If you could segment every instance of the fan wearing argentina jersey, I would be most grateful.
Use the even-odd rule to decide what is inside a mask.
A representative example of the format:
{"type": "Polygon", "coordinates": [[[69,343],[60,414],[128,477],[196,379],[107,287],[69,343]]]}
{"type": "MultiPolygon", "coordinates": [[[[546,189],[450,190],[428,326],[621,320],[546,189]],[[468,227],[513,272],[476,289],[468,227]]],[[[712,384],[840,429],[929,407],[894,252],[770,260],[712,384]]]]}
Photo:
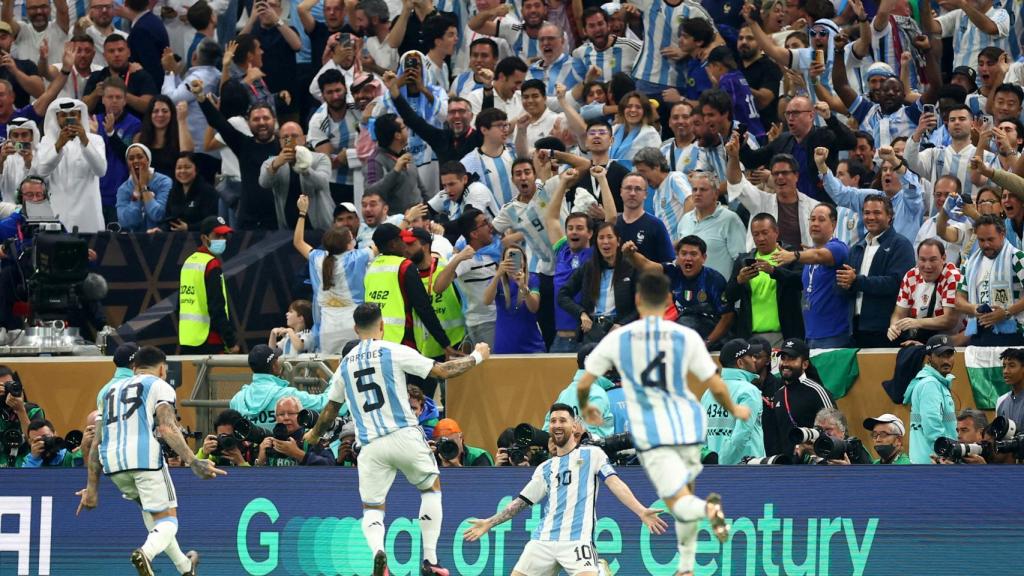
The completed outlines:
{"type": "MultiPolygon", "coordinates": [[[[515,9],[511,2],[501,4],[491,9],[479,13],[469,21],[469,28],[478,33],[501,38],[508,42],[514,55],[529,63],[541,57],[542,48],[540,39],[542,26],[547,24],[547,7],[543,0],[523,0],[522,5],[522,22],[509,14],[515,9]]],[[[563,42],[568,45],[567,34],[562,30],[563,42]]]]}
{"type": "Polygon", "coordinates": [[[674,517],[679,550],[678,576],[692,576],[694,572],[698,521],[705,517],[709,519],[712,531],[723,543],[729,535],[719,495],[711,493],[706,501],[694,495],[694,481],[701,471],[701,445],[705,439],[705,416],[695,395],[687,386],[687,377],[692,375],[708,389],[721,406],[739,420],[746,421],[750,416],[750,408],[734,403],[701,338],[695,331],[661,318],[670,300],[669,279],[663,274],[643,273],[637,282],[636,303],[641,319],[608,334],[586,360],[585,373],[578,382],[578,398],[581,413],[585,413],[591,384],[614,367],[621,376],[631,431],[640,460],[657,493],[674,517]]]}
{"type": "MultiPolygon", "coordinates": [[[[442,190],[426,203],[434,213],[446,215],[449,225],[454,226],[462,214],[465,208],[472,207],[476,208],[492,219],[497,213],[499,209],[490,190],[478,181],[469,182],[468,173],[464,165],[456,161],[450,161],[441,165],[440,169],[442,190]]],[[[451,236],[458,236],[453,231],[451,236]]]]}
{"type": "Polygon", "coordinates": [[[473,90],[482,89],[493,81],[494,72],[499,56],[499,48],[497,42],[492,38],[481,36],[473,40],[469,46],[469,68],[457,76],[453,81],[450,88],[450,96],[456,96],[466,98],[473,90]]]}
{"type": "Polygon", "coordinates": [[[638,56],[631,75],[636,79],[636,89],[649,96],[660,97],[663,90],[677,87],[677,72],[673,62],[662,52],[663,48],[676,46],[680,24],[684,19],[695,18],[711,19],[706,10],[697,2],[690,0],[673,1],[663,0],[634,0],[629,4],[621,6],[626,16],[634,16],[642,18],[644,29],[642,51],[638,56]]]}
{"type": "Polygon", "coordinates": [[[674,103],[671,107],[669,118],[669,127],[674,137],[663,142],[660,148],[661,153],[668,161],[670,171],[676,171],[687,174],[695,169],[699,155],[699,150],[695,137],[694,122],[702,122],[702,116],[694,113],[692,105],[684,101],[674,103]]]}
{"type": "Polygon", "coordinates": [[[158,439],[162,439],[199,478],[208,479],[227,474],[210,461],[196,458],[187,444],[177,423],[175,390],[166,382],[168,369],[164,353],[155,347],[147,346],[136,351],[132,360],[134,376],[109,383],[97,400],[97,408],[100,414],[89,456],[87,487],[76,494],[82,497],[76,514],[96,508],[98,504],[98,485],[101,472],[109,477],[125,498],[139,504],[148,534],[145,544],[131,552],[130,560],[140,576],[154,575],[151,563],[159,553],[166,553],[178,574],[195,576],[199,558],[196,552],[183,553],[176,539],[178,525],[176,493],[158,439]]]}
{"type": "Polygon", "coordinates": [[[360,115],[358,110],[347,104],[347,92],[344,75],[339,70],[326,70],[317,80],[324,102],[310,117],[307,130],[307,141],[313,146],[314,150],[328,155],[333,169],[332,196],[338,198],[351,196],[354,183],[354,169],[360,166],[358,159],[355,154],[356,141],[359,134],[360,115]]]}
{"type": "Polygon", "coordinates": [[[507,113],[493,108],[484,110],[476,117],[475,126],[484,139],[482,145],[465,156],[461,161],[468,173],[476,175],[478,180],[492,192],[497,205],[503,206],[514,199],[516,192],[511,176],[514,157],[512,151],[506,144],[510,130],[507,113]]]}
{"type": "Polygon", "coordinates": [[[941,33],[943,38],[953,37],[954,53],[953,66],[972,66],[977,60],[978,54],[986,47],[995,46],[1007,52],[1011,49],[1009,37],[1012,20],[1008,12],[997,2],[990,0],[953,0],[943,5],[950,11],[927,22],[922,21],[922,28],[933,33],[941,33]]]}
{"type": "MultiPolygon", "coordinates": [[[[935,183],[943,175],[954,175],[963,185],[962,194],[974,198],[974,184],[972,176],[968,170],[971,158],[983,152],[985,165],[998,167],[998,156],[987,151],[978,151],[971,139],[974,118],[969,107],[962,104],[957,104],[943,111],[947,118],[945,123],[952,142],[947,146],[936,146],[921,150],[921,141],[926,132],[935,129],[940,119],[936,111],[922,114],[918,125],[906,146],[904,156],[907,166],[922,178],[935,183]]],[[[988,179],[979,176],[979,180],[983,186],[988,179]]]]}
{"type": "Polygon", "coordinates": [[[512,572],[512,576],[539,576],[559,573],[562,569],[570,576],[599,576],[599,561],[593,539],[599,481],[603,482],[622,504],[638,516],[653,534],[663,534],[668,526],[658,516],[663,511],[646,507],[638,501],[628,486],[619,477],[603,451],[595,446],[578,443],[584,429],[568,404],[557,403],[550,407],[550,442],[553,446],[552,458],[536,468],[531,479],[518,496],[502,511],[487,519],[470,519],[472,526],[463,533],[465,541],[475,541],[483,537],[490,529],[511,519],[527,508],[545,499],[541,518],[512,572]]]}
{"type": "Polygon", "coordinates": [[[575,74],[573,68],[572,58],[565,50],[565,43],[564,32],[554,24],[546,23],[541,28],[539,36],[540,50],[540,57],[531,64],[527,73],[527,80],[533,79],[542,80],[547,87],[546,96],[552,97],[557,95],[556,87],[560,84],[570,90],[583,80],[575,74]]]}
{"type": "Polygon", "coordinates": [[[418,417],[411,411],[407,389],[406,373],[423,379],[429,376],[441,379],[454,378],[486,360],[491,352],[486,343],[477,344],[472,355],[441,363],[425,357],[411,348],[383,340],[384,321],[380,307],[375,303],[364,303],[355,310],[354,319],[358,342],[350,343],[330,383],[328,403],[315,424],[304,436],[305,442],[316,443],[334,422],[342,405],[348,405],[355,424],[357,438],[362,447],[358,457],[359,490],[363,508],[362,531],[374,556],[374,576],[389,575],[384,544],[385,536],[384,514],[386,498],[398,470],[422,493],[419,519],[423,542],[423,560],[419,574],[448,576],[449,570],[439,567],[436,548],[442,525],[442,502],[437,462],[418,425],[418,417]]]}
{"type": "Polygon", "coordinates": [[[645,202],[645,210],[654,214],[665,225],[671,239],[676,232],[684,214],[692,208],[692,201],[688,200],[691,193],[691,186],[686,176],[680,172],[671,172],[669,164],[658,148],[646,147],[638,151],[633,160],[636,173],[644,177],[654,193],[648,195],[649,209],[645,202]]]}
{"type": "MultiPolygon", "coordinates": [[[[593,67],[600,71],[599,80],[608,81],[615,73],[631,71],[642,48],[641,42],[627,38],[614,36],[609,33],[607,12],[598,7],[592,6],[584,10],[582,18],[588,41],[572,52],[572,64],[575,77],[581,82],[593,67]]],[[[580,91],[573,94],[577,101],[583,101],[584,95],[580,91]]]]}

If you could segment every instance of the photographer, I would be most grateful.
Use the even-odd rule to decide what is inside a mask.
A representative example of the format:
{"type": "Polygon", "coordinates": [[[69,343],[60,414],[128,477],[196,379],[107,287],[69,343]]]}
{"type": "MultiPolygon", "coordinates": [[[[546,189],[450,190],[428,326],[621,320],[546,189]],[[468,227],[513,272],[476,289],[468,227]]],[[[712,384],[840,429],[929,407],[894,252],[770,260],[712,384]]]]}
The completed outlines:
{"type": "Polygon", "coordinates": [[[1018,423],[1024,423],[1024,348],[1007,348],[1000,354],[1003,370],[1003,379],[1006,384],[1011,387],[1010,391],[999,397],[996,403],[996,416],[1001,416],[1018,423]]]}
{"type": "Polygon", "coordinates": [[[463,467],[494,466],[494,461],[489,453],[484,450],[464,443],[463,434],[457,422],[449,417],[439,421],[433,432],[434,441],[429,443],[434,451],[441,467],[463,467]]]}
{"type": "Polygon", "coordinates": [[[281,422],[275,419],[275,407],[279,405],[281,399],[287,397],[295,397],[300,404],[300,408],[322,411],[327,403],[327,390],[317,396],[291,387],[288,381],[280,378],[283,370],[280,360],[282,352],[279,348],[272,348],[264,344],[260,344],[253,347],[248,355],[248,363],[253,373],[252,383],[244,385],[232,398],[229,403],[230,408],[237,411],[248,420],[268,430],[274,429],[275,422],[281,422]]]}
{"type": "Polygon", "coordinates": [[[0,467],[13,467],[28,453],[28,444],[24,442],[27,436],[29,423],[38,420],[43,420],[45,416],[43,410],[37,405],[28,401],[22,385],[15,372],[6,366],[0,364],[0,444],[0,467]]]}
{"type": "Polygon", "coordinates": [[[904,450],[905,425],[897,416],[887,413],[875,418],[868,418],[863,421],[864,428],[870,432],[874,447],[879,459],[873,461],[874,464],[891,464],[902,465],[911,463],[909,457],[904,450]]]}
{"type": "Polygon", "coordinates": [[[45,419],[32,421],[28,426],[28,440],[30,447],[30,452],[19,465],[20,468],[67,467],[82,466],[83,462],[79,459],[77,463],[72,451],[67,450],[63,439],[55,436],[54,427],[52,423],[45,419]]]}
{"type": "Polygon", "coordinates": [[[340,466],[348,466],[353,467],[357,466],[357,461],[358,451],[355,444],[356,438],[356,432],[354,420],[344,424],[338,436],[339,441],[335,463],[340,466]]]}
{"type": "Polygon", "coordinates": [[[297,397],[286,396],[279,399],[275,407],[276,424],[273,429],[273,435],[267,437],[260,443],[255,465],[276,467],[301,465],[305,466],[334,465],[334,454],[317,444],[308,444],[302,440],[306,430],[298,424],[297,416],[304,407],[297,397]]]}
{"type": "Polygon", "coordinates": [[[196,453],[196,458],[211,460],[219,466],[226,466],[230,465],[244,467],[250,466],[253,459],[252,448],[250,443],[237,437],[235,430],[235,424],[243,417],[237,410],[228,409],[221,412],[214,421],[215,434],[207,435],[202,445],[196,453]]]}
{"type": "Polygon", "coordinates": [[[933,446],[938,438],[943,437],[951,438],[955,436],[956,428],[955,407],[950,388],[953,380],[952,370],[955,358],[955,350],[948,335],[935,335],[928,339],[925,349],[925,359],[923,367],[910,383],[904,395],[904,402],[911,405],[910,459],[913,464],[925,464],[932,463],[933,446]]]}
{"type": "MultiPolygon", "coordinates": [[[[813,455],[826,460],[828,464],[837,465],[860,464],[872,464],[870,456],[857,438],[848,436],[848,424],[845,416],[839,409],[832,407],[821,408],[815,417],[814,427],[820,430],[821,436],[825,436],[835,441],[843,441],[839,443],[847,449],[842,451],[834,450],[825,453],[822,449],[822,437],[814,442],[807,442],[796,446],[796,455],[804,457],[806,462],[813,455]]],[[[825,441],[825,446],[831,445],[825,441]]]]}
{"type": "MultiPolygon", "coordinates": [[[[957,415],[956,432],[957,442],[967,444],[979,444],[992,440],[986,436],[985,431],[989,425],[988,417],[983,411],[970,408],[964,408],[957,415]]],[[[987,464],[985,457],[979,454],[965,454],[958,463],[967,464],[987,464]]],[[[932,454],[930,458],[933,463],[942,464],[957,464],[955,461],[932,454]]]]}
{"type": "Polygon", "coordinates": [[[810,350],[803,340],[793,338],[785,340],[780,350],[779,369],[783,385],[777,389],[772,399],[772,410],[776,427],[774,444],[766,441],[766,445],[774,445],[780,454],[790,455],[794,453],[794,443],[790,438],[791,431],[800,427],[808,428],[812,426],[819,411],[824,408],[835,408],[835,403],[830,392],[814,379],[817,374],[810,362],[810,350]]]}

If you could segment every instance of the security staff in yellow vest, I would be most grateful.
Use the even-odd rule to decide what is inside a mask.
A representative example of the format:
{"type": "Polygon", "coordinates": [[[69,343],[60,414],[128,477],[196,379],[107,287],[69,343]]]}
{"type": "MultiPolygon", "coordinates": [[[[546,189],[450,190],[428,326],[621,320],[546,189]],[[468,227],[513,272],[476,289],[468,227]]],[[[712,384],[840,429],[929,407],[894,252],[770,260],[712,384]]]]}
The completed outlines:
{"type": "MultiPolygon", "coordinates": [[[[423,228],[413,227],[402,230],[401,237],[406,246],[406,255],[416,266],[434,311],[450,342],[455,348],[464,339],[466,332],[460,297],[453,283],[439,293],[433,289],[438,274],[445,268],[447,262],[431,250],[434,238],[430,232],[423,228]]],[[[445,351],[441,344],[431,336],[418,316],[414,313],[413,318],[415,343],[420,354],[443,362],[445,355],[445,351]]],[[[433,396],[437,382],[433,378],[429,378],[420,386],[426,396],[433,396]]]]}
{"type": "Polygon", "coordinates": [[[227,291],[219,256],[225,252],[227,239],[233,231],[220,216],[209,216],[200,223],[200,237],[202,244],[183,264],[180,276],[179,301],[179,341],[181,354],[208,354],[222,352],[237,353],[239,349],[234,326],[230,320],[227,302],[227,291]]]}
{"type": "Polygon", "coordinates": [[[417,349],[413,319],[414,312],[430,334],[440,345],[446,354],[454,356],[460,355],[451,345],[451,341],[439,322],[415,264],[405,257],[406,250],[401,231],[396,225],[385,223],[378,225],[373,234],[373,240],[380,254],[371,264],[364,278],[364,301],[378,303],[381,307],[384,324],[384,340],[402,344],[417,349]]]}

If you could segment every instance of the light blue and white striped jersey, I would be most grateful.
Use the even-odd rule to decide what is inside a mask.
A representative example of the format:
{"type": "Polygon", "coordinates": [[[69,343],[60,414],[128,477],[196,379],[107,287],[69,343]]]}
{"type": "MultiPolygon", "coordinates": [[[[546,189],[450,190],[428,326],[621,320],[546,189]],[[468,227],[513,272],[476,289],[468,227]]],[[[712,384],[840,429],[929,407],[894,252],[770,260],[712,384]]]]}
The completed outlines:
{"type": "Polygon", "coordinates": [[[856,211],[844,206],[837,206],[837,223],[834,236],[850,247],[855,244],[861,239],[860,231],[862,228],[860,221],[860,214],[856,211]]]}
{"type": "Polygon", "coordinates": [[[656,317],[648,317],[635,321],[605,337],[586,360],[585,370],[592,375],[602,375],[614,367],[622,377],[621,383],[626,399],[630,427],[636,447],[640,450],[646,450],[659,446],[700,444],[704,441],[706,424],[701,404],[686,384],[689,373],[702,383],[716,373],[717,367],[711,358],[700,335],[691,329],[656,317]]]}
{"type": "Polygon", "coordinates": [[[966,66],[976,69],[978,54],[985,48],[992,46],[998,47],[1009,54],[1010,48],[1009,34],[1011,25],[1009,13],[1004,9],[993,6],[984,14],[996,25],[998,33],[994,35],[990,35],[980,30],[961,9],[953,10],[936,18],[941,27],[942,37],[953,37],[953,45],[955,45],[953,67],[966,66]]]}
{"type": "Polygon", "coordinates": [[[528,272],[550,276],[554,274],[555,260],[554,252],[546,231],[545,212],[551,197],[538,180],[536,192],[528,204],[517,199],[503,206],[493,221],[493,228],[501,234],[511,231],[523,233],[525,240],[525,249],[528,260],[528,272]]]}
{"type": "Polygon", "coordinates": [[[436,65],[425,53],[423,60],[424,78],[424,83],[428,85],[432,85],[441,87],[443,91],[447,94],[450,88],[450,75],[447,63],[442,61],[440,66],[436,65]]]}
{"type": "Polygon", "coordinates": [[[421,355],[409,347],[382,340],[363,340],[342,359],[331,380],[328,400],[339,403],[347,403],[355,424],[358,440],[364,447],[376,439],[404,428],[418,426],[418,419],[410,407],[405,373],[423,378],[427,377],[434,365],[434,361],[421,355]]]}
{"type": "Polygon", "coordinates": [[[528,62],[531,58],[538,58],[541,56],[539,38],[531,38],[525,31],[524,23],[510,15],[497,19],[497,36],[507,41],[512,50],[513,54],[528,62]]]}
{"type": "Polygon", "coordinates": [[[680,172],[669,172],[666,177],[654,192],[652,200],[653,204],[654,215],[663,222],[672,235],[676,232],[684,213],[684,202],[691,193],[692,189],[686,176],[680,172]]]}
{"type": "MultiPolygon", "coordinates": [[[[807,91],[805,95],[811,100],[812,106],[817,103],[818,99],[809,69],[813,63],[816,50],[811,48],[790,49],[791,61],[791,68],[802,75],[807,91]]],[[[832,72],[834,56],[829,54],[829,50],[825,50],[825,72],[816,80],[829,92],[834,92],[832,85],[832,72]]],[[[820,115],[814,114],[814,121],[816,126],[824,126],[824,121],[820,115]]]]}
{"type": "Polygon", "coordinates": [[[873,136],[876,145],[876,149],[891,145],[892,141],[900,137],[910,137],[915,129],[923,112],[922,104],[920,99],[912,105],[904,105],[894,112],[887,115],[883,114],[880,105],[873,102],[862,96],[857,96],[850,108],[850,113],[860,124],[860,128],[873,136]]]}
{"type": "Polygon", "coordinates": [[[461,198],[457,201],[453,201],[444,189],[428,201],[428,205],[437,213],[446,214],[450,222],[457,220],[467,206],[475,207],[492,219],[498,214],[499,210],[492,193],[488,188],[479,182],[471,182],[464,190],[461,198]]]}
{"type": "Polygon", "coordinates": [[[571,89],[582,80],[582,77],[577,77],[574,71],[572,58],[566,54],[562,54],[548,66],[541,58],[530,65],[526,75],[526,79],[538,79],[544,81],[547,96],[552,97],[556,95],[558,84],[563,84],[567,89],[571,89]]]}
{"type": "MultiPolygon", "coordinates": [[[[331,143],[331,154],[336,154],[345,149],[355,149],[359,132],[360,116],[358,110],[352,107],[348,107],[344,116],[338,121],[333,120],[327,110],[327,103],[320,106],[309,119],[307,134],[307,140],[313,149],[326,142],[331,143]]],[[[339,184],[348,185],[354,185],[354,171],[346,165],[334,169],[334,182],[339,184]]]]}
{"type": "Polygon", "coordinates": [[[660,149],[663,155],[668,161],[670,170],[688,174],[696,168],[699,157],[699,149],[696,140],[686,146],[681,148],[677,146],[674,138],[662,142],[660,149]]]}
{"type": "Polygon", "coordinates": [[[531,540],[551,542],[570,542],[575,541],[592,542],[596,514],[595,507],[599,487],[598,480],[603,481],[617,473],[601,449],[584,444],[566,455],[553,457],[536,468],[530,481],[519,494],[520,498],[532,504],[543,501],[541,521],[531,533],[531,540]]]}
{"type": "Polygon", "coordinates": [[[463,98],[467,98],[470,93],[477,89],[482,89],[483,85],[475,80],[473,70],[468,70],[456,76],[449,89],[450,96],[457,96],[463,98]]]}
{"type": "Polygon", "coordinates": [[[135,375],[130,378],[111,383],[102,396],[97,398],[97,407],[99,411],[103,429],[99,452],[104,473],[108,475],[129,470],[160,470],[164,465],[164,460],[158,440],[154,433],[157,425],[156,410],[158,405],[166,403],[173,407],[176,401],[176,393],[171,385],[154,375],[135,375]]]}
{"type": "MultiPolygon", "coordinates": [[[[904,156],[907,166],[921,177],[934,183],[939,178],[946,175],[952,175],[958,178],[962,185],[962,193],[974,198],[974,184],[970,181],[969,166],[970,159],[974,157],[977,147],[970,143],[958,152],[954,151],[952,146],[942,146],[929,148],[922,151],[920,147],[920,142],[916,142],[911,137],[907,142],[904,156]]],[[[998,157],[990,152],[984,152],[985,165],[995,168],[999,168],[998,157]]]]}
{"type": "Polygon", "coordinates": [[[677,44],[679,27],[683,19],[692,18],[702,18],[713,22],[709,14],[699,3],[687,0],[677,6],[672,6],[661,0],[637,0],[629,2],[638,7],[643,14],[644,30],[644,38],[641,53],[638,57],[633,72],[633,78],[673,87],[677,84],[677,73],[673,62],[660,54],[663,47],[677,44]]]}
{"type": "Polygon", "coordinates": [[[576,77],[581,81],[585,78],[588,71],[592,65],[602,70],[600,81],[608,82],[616,72],[631,72],[643,47],[641,42],[623,37],[617,37],[605,50],[598,50],[589,40],[572,52],[573,68],[576,77]]]}
{"type": "MultiPolygon", "coordinates": [[[[871,53],[874,61],[887,63],[896,74],[898,78],[902,70],[901,49],[908,50],[902,41],[905,36],[899,32],[894,25],[896,17],[890,16],[886,25],[882,31],[875,30],[874,25],[870,27],[872,35],[871,44],[871,53]]],[[[922,91],[921,80],[917,66],[912,64],[909,70],[911,88],[915,91],[922,91]]],[[[858,93],[865,94],[867,90],[858,90],[858,93]]],[[[849,47],[852,49],[852,42],[849,47]]]]}
{"type": "Polygon", "coordinates": [[[506,146],[500,157],[491,157],[481,152],[479,148],[475,149],[462,158],[461,162],[469,173],[477,175],[479,181],[491,191],[497,205],[502,206],[514,200],[516,193],[516,188],[512,180],[511,170],[514,157],[512,150],[506,146]]]}

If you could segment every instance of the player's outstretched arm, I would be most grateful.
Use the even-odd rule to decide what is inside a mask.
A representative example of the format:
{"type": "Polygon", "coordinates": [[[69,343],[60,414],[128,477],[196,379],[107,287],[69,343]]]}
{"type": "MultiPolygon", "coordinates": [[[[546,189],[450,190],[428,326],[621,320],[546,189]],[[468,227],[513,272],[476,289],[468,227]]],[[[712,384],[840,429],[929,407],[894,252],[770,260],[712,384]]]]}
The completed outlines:
{"type": "Polygon", "coordinates": [[[664,511],[646,507],[640,502],[637,499],[627,484],[617,475],[607,477],[605,484],[621,503],[638,516],[646,527],[654,534],[659,535],[664,533],[667,529],[667,523],[658,516],[664,511]]]}
{"type": "Polygon", "coordinates": [[[303,435],[303,440],[310,445],[316,444],[323,435],[329,425],[335,421],[342,404],[331,400],[320,414],[314,426],[303,435]]]}
{"type": "Polygon", "coordinates": [[[167,444],[182,460],[185,464],[189,466],[195,475],[202,479],[211,479],[221,475],[227,475],[226,471],[217,468],[212,461],[196,458],[184,439],[178,426],[174,408],[170,404],[162,403],[157,405],[156,412],[158,426],[161,436],[167,444]]]}
{"type": "Polygon", "coordinates": [[[716,401],[738,419],[745,421],[749,419],[751,413],[748,407],[734,403],[729,393],[727,386],[718,374],[714,374],[703,383],[712,393],[716,401]]]}
{"type": "Polygon", "coordinates": [[[594,382],[596,382],[597,377],[588,372],[584,372],[584,373],[577,383],[578,405],[580,408],[580,413],[584,414],[588,402],[590,389],[594,382]]]}
{"type": "Polygon", "coordinates": [[[463,532],[464,540],[472,542],[477,540],[487,533],[490,529],[511,519],[530,506],[522,497],[517,497],[501,512],[487,519],[469,519],[473,526],[463,532]]]}
{"type": "Polygon", "coordinates": [[[89,458],[87,464],[88,479],[86,488],[75,493],[81,497],[80,503],[76,512],[76,516],[80,514],[83,509],[88,510],[96,508],[98,504],[98,494],[97,490],[102,468],[99,453],[99,447],[103,432],[102,420],[97,419],[97,424],[95,428],[95,432],[89,452],[89,458]]]}
{"type": "Polygon", "coordinates": [[[465,373],[475,366],[484,362],[490,355],[490,349],[487,343],[480,343],[475,346],[474,351],[471,355],[464,357],[454,359],[444,362],[436,362],[429,375],[439,378],[444,379],[454,378],[465,373]]]}

